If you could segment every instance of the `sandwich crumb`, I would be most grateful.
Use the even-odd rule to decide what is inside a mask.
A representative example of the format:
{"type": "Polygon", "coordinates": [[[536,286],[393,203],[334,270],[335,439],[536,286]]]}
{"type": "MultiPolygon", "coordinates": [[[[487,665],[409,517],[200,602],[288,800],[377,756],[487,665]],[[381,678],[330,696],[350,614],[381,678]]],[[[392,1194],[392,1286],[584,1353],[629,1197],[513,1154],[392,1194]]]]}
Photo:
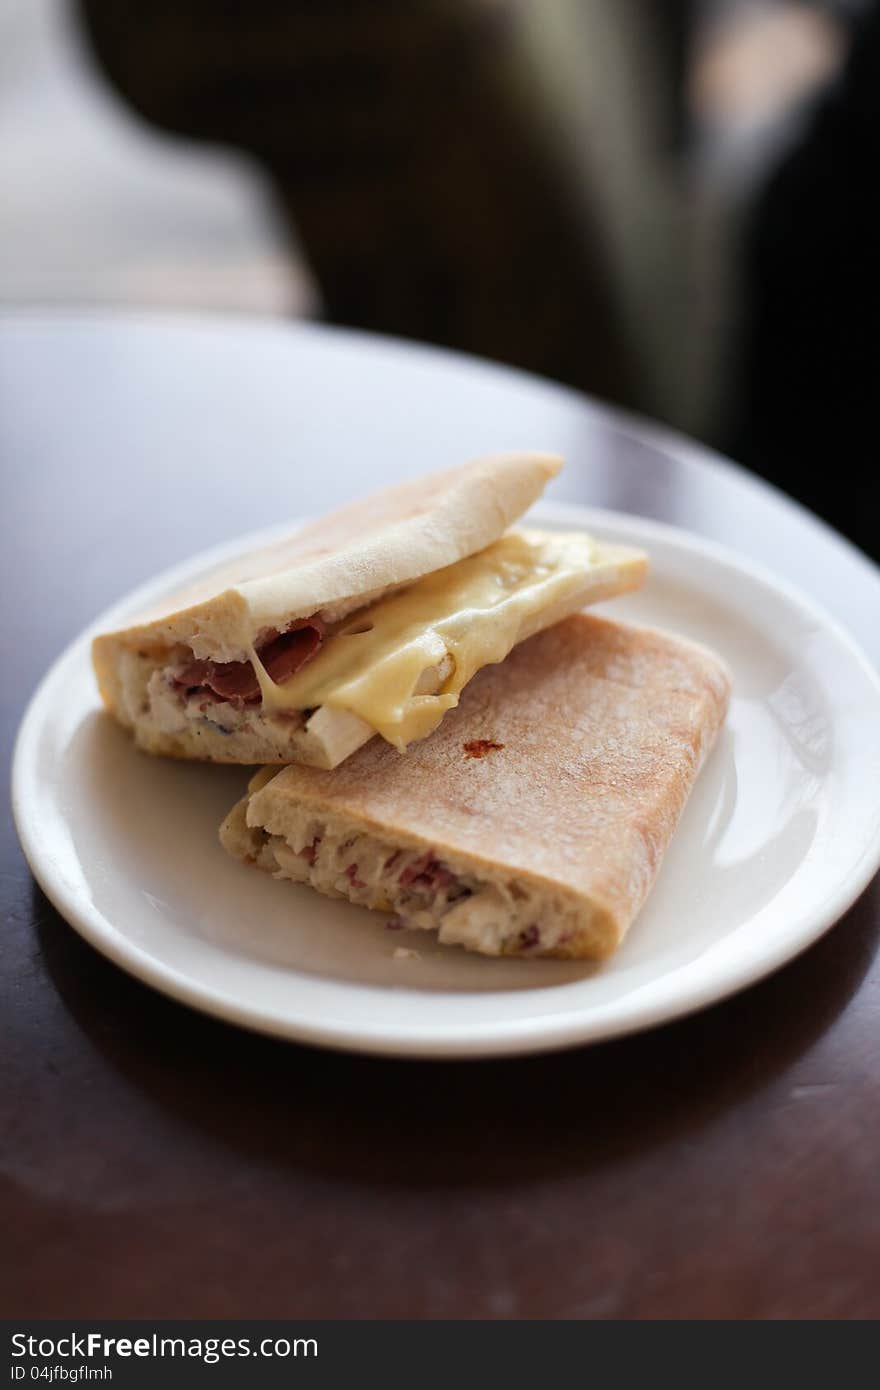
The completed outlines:
{"type": "Polygon", "coordinates": [[[487,739],[477,739],[466,742],[463,746],[466,756],[473,758],[483,758],[490,752],[503,749],[506,746],[502,743],[487,739]]]}
{"type": "Polygon", "coordinates": [[[396,947],[392,954],[393,959],[399,960],[420,959],[420,953],[414,950],[402,947],[396,947]]]}

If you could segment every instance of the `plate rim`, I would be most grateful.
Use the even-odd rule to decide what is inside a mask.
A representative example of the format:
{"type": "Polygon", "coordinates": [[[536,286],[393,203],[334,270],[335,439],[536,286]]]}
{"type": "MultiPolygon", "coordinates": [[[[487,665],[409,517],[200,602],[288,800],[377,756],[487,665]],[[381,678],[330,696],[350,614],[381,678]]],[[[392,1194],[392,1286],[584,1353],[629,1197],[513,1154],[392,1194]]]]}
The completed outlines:
{"type": "MultiPolygon", "coordinates": [[[[802,915],[795,927],[765,953],[751,954],[725,977],[710,974],[700,988],[691,986],[686,998],[627,1005],[617,1017],[605,1021],[578,1008],[546,1017],[473,1023],[444,1030],[433,1023],[425,1034],[387,1024],[375,1031],[359,1024],[352,1028],[292,1014],[282,1019],[198,982],[144,950],[91,903],[85,903],[41,848],[33,811],[34,798],[29,764],[45,722],[41,711],[65,665],[87,655],[91,639],[168,589],[244,551],[284,534],[307,519],[300,517],[222,542],[164,570],[115,601],[66,645],[34,690],[22,717],[12,754],[12,812],[24,856],[37,883],[58,912],[84,940],[134,978],[194,1010],[265,1035],[336,1050],[402,1058],[441,1059],[504,1057],[554,1051],[637,1033],[688,1016],[743,991],[796,958],[838,922],[870,884],[880,865],[880,819],[873,839],[819,907],[802,915]]],[[[784,577],[732,548],[668,523],[628,513],[557,501],[538,503],[528,515],[537,522],[626,529],[633,541],[664,541],[747,576],[773,591],[833,638],[862,671],[880,707],[880,673],[841,622],[784,577]]]]}

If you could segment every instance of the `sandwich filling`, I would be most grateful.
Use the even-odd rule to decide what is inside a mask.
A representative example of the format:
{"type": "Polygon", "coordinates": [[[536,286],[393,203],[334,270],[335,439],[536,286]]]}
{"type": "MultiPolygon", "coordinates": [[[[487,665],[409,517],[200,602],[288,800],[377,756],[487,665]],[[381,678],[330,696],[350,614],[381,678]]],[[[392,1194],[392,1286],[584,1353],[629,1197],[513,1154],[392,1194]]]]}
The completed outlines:
{"type": "Polygon", "coordinates": [[[544,534],[513,530],[482,551],[428,575],[331,626],[318,615],[294,621],[284,632],[269,632],[259,646],[247,645],[248,660],[224,663],[194,659],[187,649],[177,649],[171,662],[155,672],[148,684],[147,714],[171,733],[181,728],[187,719],[206,719],[224,732],[239,732],[265,719],[282,730],[301,726],[316,710],[335,711],[353,728],[356,720],[400,749],[430,733],[457,703],[462,689],[482,666],[503,661],[517,642],[534,630],[531,621],[564,601],[582,585],[584,572],[594,563],[596,548],[590,537],[576,533],[544,534]]]}
{"type": "Polygon", "coordinates": [[[302,809],[288,825],[285,837],[247,824],[243,804],[232,813],[220,836],[228,837],[230,850],[278,878],[308,885],[324,895],[339,898],[391,915],[388,928],[435,931],[441,944],[455,944],[486,955],[570,955],[584,919],[562,892],[540,891],[528,880],[505,876],[489,883],[475,874],[473,868],[441,856],[430,849],[400,846],[373,834],[355,832],[343,822],[302,809]]]}
{"type": "MultiPolygon", "coordinates": [[[[167,675],[170,683],[188,696],[211,696],[235,704],[261,704],[262,691],[251,660],[219,663],[214,661],[194,659],[177,668],[171,668],[167,675]]],[[[274,684],[280,684],[289,679],[316,654],[324,639],[326,628],[318,614],[309,618],[295,621],[281,635],[274,631],[267,635],[260,647],[258,659],[274,684]]]]}

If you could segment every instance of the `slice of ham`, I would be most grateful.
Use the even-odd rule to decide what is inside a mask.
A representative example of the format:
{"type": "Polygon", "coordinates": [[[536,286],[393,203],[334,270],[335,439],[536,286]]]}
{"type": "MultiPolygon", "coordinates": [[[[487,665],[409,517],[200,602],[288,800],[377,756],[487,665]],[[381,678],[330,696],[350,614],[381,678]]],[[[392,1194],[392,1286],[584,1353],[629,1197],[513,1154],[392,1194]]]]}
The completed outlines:
{"type": "Polygon", "coordinates": [[[323,622],[318,618],[298,621],[282,634],[267,643],[260,649],[258,654],[271,679],[277,684],[282,684],[293,676],[314,657],[322,644],[325,631],[323,622]]]}
{"type": "MultiPolygon", "coordinates": [[[[188,694],[204,690],[209,691],[218,699],[237,705],[260,703],[261,689],[251,661],[219,663],[209,660],[194,660],[173,673],[173,683],[188,694]]],[[[307,664],[316,654],[322,644],[325,630],[322,620],[316,617],[297,620],[283,633],[270,636],[259,649],[258,655],[270,678],[277,684],[283,684],[307,664]]]]}
{"type": "Polygon", "coordinates": [[[260,686],[250,661],[230,663],[207,663],[210,668],[203,678],[203,682],[221,699],[231,702],[239,699],[245,703],[259,700],[261,696],[260,686]]]}

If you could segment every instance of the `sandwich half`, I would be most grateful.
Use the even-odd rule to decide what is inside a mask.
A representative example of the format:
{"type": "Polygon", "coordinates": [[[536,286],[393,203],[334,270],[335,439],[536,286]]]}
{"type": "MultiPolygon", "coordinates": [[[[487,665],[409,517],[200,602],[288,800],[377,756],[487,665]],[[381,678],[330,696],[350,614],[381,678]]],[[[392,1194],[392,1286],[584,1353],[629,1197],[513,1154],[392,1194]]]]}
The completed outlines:
{"type": "Polygon", "coordinates": [[[288,538],[213,572],[195,587],[174,595],[131,627],[95,638],[93,660],[104,705],[148,752],[220,762],[278,764],[297,762],[332,769],[376,734],[401,749],[432,732],[480,667],[503,660],[515,644],[586,604],[637,587],[645,577],[646,557],[638,550],[599,543],[585,534],[508,530],[562,465],[552,455],[520,454],[489,458],[396,487],[333,513],[288,538]]]}
{"type": "Polygon", "coordinates": [[[720,660],[702,648],[653,630],[639,630],[578,613],[518,645],[502,666],[487,666],[475,677],[432,737],[415,745],[405,758],[377,739],[332,772],[299,766],[259,771],[220,829],[221,841],[231,855],[284,879],[390,914],[398,925],[437,931],[440,941],[492,956],[602,958],[617,947],[649,892],[696,776],[723,723],[729,699],[729,678],[720,660]]]}

